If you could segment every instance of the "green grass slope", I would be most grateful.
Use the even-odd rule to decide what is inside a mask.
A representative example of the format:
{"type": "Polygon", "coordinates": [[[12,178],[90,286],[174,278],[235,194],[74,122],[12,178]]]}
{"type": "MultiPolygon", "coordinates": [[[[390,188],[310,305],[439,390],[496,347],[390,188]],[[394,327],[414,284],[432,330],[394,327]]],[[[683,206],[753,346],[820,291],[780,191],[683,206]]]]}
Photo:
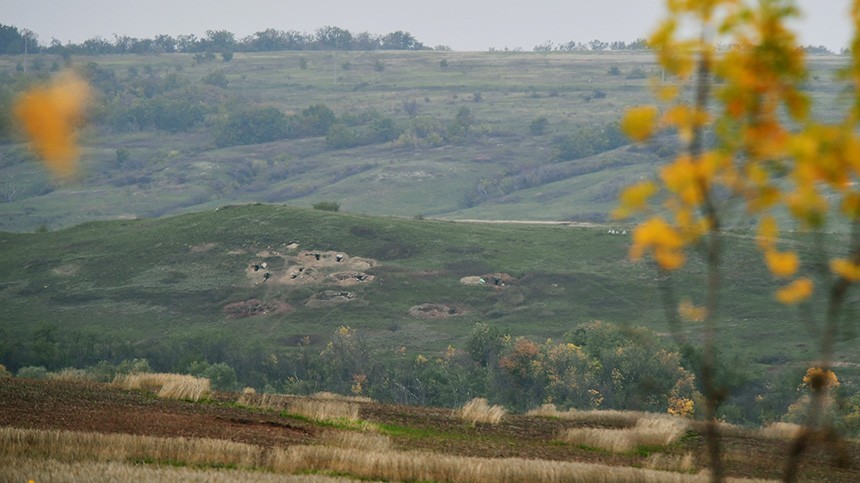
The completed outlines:
{"type": "MultiPolygon", "coordinates": [[[[556,157],[559,137],[617,122],[629,106],[653,102],[650,78],[660,73],[648,52],[560,53],[510,52],[292,52],[236,54],[230,62],[196,64],[188,54],[150,56],[118,55],[73,58],[74,67],[97,65],[109,88],[119,87],[122,94],[100,91],[93,109],[93,123],[82,135],[83,154],[78,178],[70,182],[54,182],[21,143],[0,144],[0,230],[31,231],[43,225],[53,230],[91,220],[154,217],[207,209],[231,202],[286,203],[308,207],[319,201],[337,201],[345,211],[381,215],[498,219],[575,220],[604,220],[619,189],[642,176],[648,176],[664,159],[649,150],[628,146],[562,162],[556,157]],[[461,108],[468,108],[474,119],[469,136],[461,140],[420,144],[388,142],[335,150],[320,137],[220,148],[215,141],[215,127],[237,106],[272,106],[291,114],[315,104],[328,105],[342,121],[359,123],[371,111],[406,130],[414,122],[445,131],[461,108]],[[182,133],[115,126],[118,106],[146,105],[152,100],[129,86],[163,85],[167,78],[198,96],[206,114],[203,122],[182,133]],[[222,72],[228,83],[225,88],[206,85],[202,80],[212,72],[222,72]],[[545,133],[530,133],[530,124],[539,117],[548,120],[545,133]],[[125,162],[117,162],[117,149],[128,153],[125,162]]],[[[815,101],[815,116],[833,121],[843,111],[839,92],[843,85],[834,74],[846,61],[840,56],[811,57],[808,91],[815,101]]],[[[16,71],[17,57],[0,55],[0,77],[11,86],[22,86],[50,73],[41,71],[26,77],[16,71]]],[[[165,92],[166,103],[175,102],[176,90],[165,92]]],[[[45,57],[43,65],[50,65],[54,59],[45,57]]]]}
{"type": "MultiPolygon", "coordinates": [[[[437,353],[449,345],[463,348],[474,324],[480,320],[505,329],[515,336],[558,337],[578,324],[597,319],[621,324],[642,325],[665,334],[664,310],[659,297],[656,271],[647,264],[627,260],[628,236],[607,233],[608,226],[465,223],[356,215],[281,206],[251,204],[159,219],[92,222],[53,232],[28,234],[0,233],[0,360],[12,365],[83,366],[101,360],[148,356],[167,369],[205,349],[207,353],[248,353],[258,357],[292,351],[304,337],[318,348],[343,324],[358,330],[374,350],[384,355],[405,346],[410,353],[437,353]],[[330,275],[341,269],[329,258],[329,267],[318,267],[305,252],[331,251],[368,259],[375,265],[342,270],[352,284],[340,287],[330,275]],[[231,319],[224,306],[255,299],[270,309],[268,314],[231,319]],[[460,284],[461,277],[505,273],[514,279],[504,286],[460,284]],[[444,304],[456,314],[428,319],[410,314],[410,308],[424,304],[444,304]],[[289,277],[301,265],[325,276],[315,281],[294,285],[289,277]],[[250,266],[267,261],[267,269],[255,273],[250,266]],[[358,272],[371,276],[361,283],[350,279],[358,272]],[[319,299],[349,300],[342,303],[307,303],[319,299]]],[[[719,343],[724,352],[758,373],[787,362],[804,366],[817,358],[816,344],[794,310],[777,305],[771,297],[776,284],[761,267],[760,257],[747,233],[727,235],[719,343]]],[[[696,301],[704,267],[693,258],[689,272],[672,281],[677,290],[696,301]]],[[[857,345],[848,339],[840,343],[837,360],[851,373],[860,355],[857,345]]],[[[700,327],[691,323],[684,330],[695,337],[700,327]]],[[[800,237],[795,243],[804,251],[807,243],[800,237]]],[[[828,242],[840,242],[836,234],[828,242]]]]}

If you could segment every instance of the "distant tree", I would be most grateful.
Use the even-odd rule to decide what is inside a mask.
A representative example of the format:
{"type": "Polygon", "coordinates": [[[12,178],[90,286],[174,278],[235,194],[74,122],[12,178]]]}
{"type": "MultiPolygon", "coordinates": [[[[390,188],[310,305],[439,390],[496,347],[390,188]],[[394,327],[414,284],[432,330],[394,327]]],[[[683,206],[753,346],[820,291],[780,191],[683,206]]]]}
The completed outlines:
{"type": "Polygon", "coordinates": [[[25,51],[29,53],[39,53],[38,37],[33,32],[27,29],[19,30],[17,27],[0,24],[0,54],[7,54],[11,55],[18,54],[23,54],[25,51]]]}
{"type": "Polygon", "coordinates": [[[595,39],[589,42],[588,45],[589,49],[593,51],[603,51],[609,49],[609,43],[595,39]]]}
{"type": "Polygon", "coordinates": [[[362,32],[354,37],[352,43],[352,50],[361,50],[368,51],[380,49],[380,37],[366,32],[362,32]]]}
{"type": "Polygon", "coordinates": [[[350,50],[352,42],[352,34],[347,30],[338,27],[330,26],[324,26],[316,31],[315,38],[317,44],[317,48],[321,50],[350,50]]]}
{"type": "Polygon", "coordinates": [[[216,52],[230,52],[236,49],[236,42],[234,34],[226,30],[206,30],[206,37],[204,41],[208,50],[216,52]]]}
{"type": "Polygon", "coordinates": [[[227,88],[229,83],[224,72],[220,70],[216,70],[208,73],[202,80],[204,84],[212,85],[221,88],[227,88]]]}
{"type": "Polygon", "coordinates": [[[115,155],[116,163],[121,166],[125,164],[130,158],[130,154],[129,150],[125,147],[121,147],[116,149],[115,155]]]}
{"type": "Polygon", "coordinates": [[[172,53],[176,52],[177,48],[177,40],[172,37],[168,35],[161,34],[156,36],[153,42],[155,49],[158,53],[172,53]]]}
{"type": "Polygon", "coordinates": [[[340,207],[339,203],[331,201],[322,201],[312,205],[313,209],[317,210],[335,212],[339,212],[340,207]]]}
{"type": "Polygon", "coordinates": [[[420,50],[424,48],[424,45],[416,40],[410,33],[401,31],[395,31],[382,37],[380,44],[380,47],[384,50],[420,50]]]}
{"type": "Polygon", "coordinates": [[[334,149],[344,149],[356,146],[360,143],[359,138],[353,130],[344,124],[338,123],[331,126],[325,137],[326,145],[334,149]]]}
{"type": "Polygon", "coordinates": [[[285,138],[288,132],[288,126],[287,117],[275,107],[251,107],[231,114],[217,125],[214,132],[216,145],[226,146],[263,143],[285,138]]]}
{"type": "Polygon", "coordinates": [[[530,123],[529,128],[529,132],[534,135],[541,135],[545,133],[548,127],[549,123],[547,118],[543,116],[536,118],[530,123]]]}
{"type": "Polygon", "coordinates": [[[325,135],[336,120],[336,115],[328,106],[321,104],[317,104],[308,107],[300,112],[294,119],[295,134],[299,137],[310,136],[320,136],[325,135]]]}

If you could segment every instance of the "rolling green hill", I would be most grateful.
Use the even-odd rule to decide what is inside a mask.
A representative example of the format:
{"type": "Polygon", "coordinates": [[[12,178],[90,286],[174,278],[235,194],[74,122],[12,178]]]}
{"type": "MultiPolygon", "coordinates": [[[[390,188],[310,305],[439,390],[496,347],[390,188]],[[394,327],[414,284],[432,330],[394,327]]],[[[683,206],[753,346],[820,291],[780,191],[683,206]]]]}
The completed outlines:
{"type": "MultiPolygon", "coordinates": [[[[360,333],[370,349],[384,358],[402,347],[411,354],[439,354],[449,345],[463,348],[476,322],[485,322],[518,337],[557,338],[580,323],[596,320],[648,327],[663,334],[667,331],[655,270],[647,264],[627,261],[628,235],[610,234],[606,225],[469,223],[364,216],[255,203],[160,219],[92,222],[53,232],[29,234],[1,233],[0,242],[0,360],[14,369],[23,365],[82,366],[105,360],[145,357],[166,370],[196,357],[253,365],[272,354],[284,356],[303,344],[321,348],[338,327],[348,326],[360,333]],[[472,285],[463,284],[462,277],[483,277],[483,282],[472,285]]],[[[817,357],[816,345],[795,310],[777,305],[771,297],[776,284],[762,268],[754,243],[745,232],[728,234],[720,328],[720,346],[727,358],[759,375],[784,365],[805,367],[817,357]]],[[[695,286],[700,286],[702,263],[693,259],[689,271],[672,282],[678,294],[698,300],[695,286]]],[[[837,354],[844,375],[857,372],[858,347],[850,340],[844,340],[837,354]]],[[[695,337],[699,327],[692,323],[684,329],[695,337]]],[[[808,243],[800,236],[795,242],[802,251],[808,243]]],[[[829,242],[838,242],[840,235],[831,235],[829,242]]]]}
{"type": "MultiPolygon", "coordinates": [[[[195,62],[190,54],[146,56],[112,55],[73,58],[71,63],[91,80],[98,94],[89,125],[81,139],[84,149],[79,177],[67,182],[52,181],[21,143],[0,144],[0,230],[31,231],[41,226],[56,229],[91,220],[155,217],[208,209],[232,202],[288,203],[308,207],[319,201],[338,201],[344,211],[380,215],[494,219],[602,221],[614,205],[617,193],[625,186],[651,173],[673,150],[669,137],[650,147],[630,146],[611,129],[628,106],[652,102],[650,77],[660,75],[649,52],[553,53],[521,52],[309,52],[237,53],[230,62],[195,62]],[[245,108],[274,108],[288,115],[300,115],[308,106],[327,106],[336,116],[337,129],[325,135],[296,135],[267,142],[225,146],[222,126],[245,108]],[[457,125],[457,115],[467,108],[467,126],[457,125]],[[532,128],[533,121],[546,119],[542,128],[532,128]],[[212,81],[212,74],[223,76],[223,82],[212,81]],[[177,123],[190,115],[188,126],[177,123]]],[[[815,100],[816,117],[830,121],[841,112],[839,92],[843,85],[834,74],[845,62],[840,56],[812,56],[808,91],[815,100]]],[[[56,60],[43,53],[38,69],[26,75],[16,71],[16,56],[0,57],[1,101],[51,74],[48,67],[56,60]]]]}

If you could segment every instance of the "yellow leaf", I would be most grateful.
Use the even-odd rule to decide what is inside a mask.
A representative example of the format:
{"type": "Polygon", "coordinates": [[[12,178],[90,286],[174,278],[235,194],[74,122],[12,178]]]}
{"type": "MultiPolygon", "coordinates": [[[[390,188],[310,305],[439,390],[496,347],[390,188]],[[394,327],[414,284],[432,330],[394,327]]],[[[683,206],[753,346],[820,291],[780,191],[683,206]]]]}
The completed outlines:
{"type": "Polygon", "coordinates": [[[633,233],[633,243],[630,249],[630,257],[634,260],[640,259],[647,250],[652,250],[655,261],[664,269],[673,270],[681,267],[685,261],[685,257],[682,251],[684,244],[683,238],[662,218],[654,217],[637,226],[633,233]]]}
{"type": "Polygon", "coordinates": [[[807,299],[813,293],[814,285],[810,279],[806,278],[799,278],[777,291],[776,296],[777,300],[782,303],[787,305],[799,303],[807,299]]]}
{"type": "Polygon", "coordinates": [[[773,275],[783,278],[791,276],[795,274],[799,266],[799,259],[796,253],[791,251],[784,252],[780,252],[774,249],[768,249],[765,253],[766,264],[773,275]]]}
{"type": "Polygon", "coordinates": [[[678,306],[678,313],[684,320],[695,322],[701,322],[707,317],[707,310],[703,307],[698,307],[688,300],[683,300],[678,306]]]}
{"type": "Polygon", "coordinates": [[[620,208],[613,212],[614,217],[619,218],[623,218],[628,216],[633,213],[643,210],[647,205],[648,199],[657,191],[657,187],[652,181],[645,181],[626,188],[620,195],[620,208]]]}
{"type": "Polygon", "coordinates": [[[841,206],[842,212],[852,220],[856,220],[860,219],[860,193],[854,192],[849,192],[844,196],[841,206]]]}
{"type": "Polygon", "coordinates": [[[830,262],[831,271],[835,274],[852,282],[860,281],[860,267],[851,261],[846,259],[835,259],[830,262]]]}
{"type": "Polygon", "coordinates": [[[64,73],[55,78],[50,85],[31,88],[17,99],[14,109],[15,114],[29,139],[31,147],[36,153],[56,175],[67,176],[73,173],[79,152],[76,140],[76,127],[82,118],[90,96],[89,84],[70,73],[64,73]]]}
{"type": "Polygon", "coordinates": [[[760,220],[756,242],[760,249],[765,250],[772,248],[777,240],[779,233],[779,227],[774,217],[770,216],[765,216],[760,220]]]}
{"type": "Polygon", "coordinates": [[[639,106],[628,109],[624,117],[621,122],[621,130],[629,137],[635,141],[642,142],[651,137],[656,128],[656,121],[658,112],[656,107],[652,106],[639,106]]]}

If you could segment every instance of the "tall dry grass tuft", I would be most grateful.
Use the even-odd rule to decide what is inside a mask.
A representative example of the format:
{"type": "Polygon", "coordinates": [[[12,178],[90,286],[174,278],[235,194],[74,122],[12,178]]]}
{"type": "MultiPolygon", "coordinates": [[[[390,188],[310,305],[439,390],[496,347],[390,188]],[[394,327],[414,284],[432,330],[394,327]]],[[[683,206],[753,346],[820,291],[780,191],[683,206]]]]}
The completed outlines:
{"type": "Polygon", "coordinates": [[[392,445],[390,436],[367,432],[347,431],[327,431],[322,434],[321,441],[325,446],[341,448],[349,448],[358,449],[366,451],[383,452],[390,450],[392,445]]]}
{"type": "Polygon", "coordinates": [[[83,369],[69,368],[65,368],[57,372],[49,372],[47,375],[48,379],[75,382],[89,382],[96,381],[96,377],[94,374],[90,373],[83,369]]]}
{"type": "Polygon", "coordinates": [[[466,404],[455,413],[457,417],[474,425],[478,423],[498,424],[506,413],[505,409],[499,405],[490,406],[485,398],[474,398],[466,404]]]}
{"type": "Polygon", "coordinates": [[[571,428],[562,432],[559,438],[563,441],[604,449],[615,452],[630,452],[640,446],[665,446],[675,441],[685,433],[689,424],[683,419],[670,416],[663,416],[657,417],[653,415],[651,417],[640,419],[633,427],[621,429],[591,428],[571,428]]]}
{"type": "Polygon", "coordinates": [[[666,454],[660,453],[655,453],[649,456],[645,463],[645,467],[651,469],[689,473],[695,469],[694,458],[691,452],[687,452],[683,455],[666,454]]]}
{"type": "Polygon", "coordinates": [[[781,422],[775,422],[759,430],[759,435],[764,438],[770,439],[793,440],[797,438],[800,433],[804,430],[804,427],[798,424],[781,422]]]}
{"type": "Polygon", "coordinates": [[[355,421],[359,420],[359,405],[342,401],[332,400],[297,399],[288,406],[287,412],[307,417],[311,419],[319,421],[334,420],[346,420],[355,421]]]}
{"type": "Polygon", "coordinates": [[[530,410],[526,414],[527,416],[550,417],[568,420],[582,423],[607,426],[628,427],[634,426],[637,422],[643,419],[660,416],[654,413],[635,411],[603,410],[591,410],[583,411],[572,409],[565,411],[561,411],[557,410],[555,405],[551,404],[544,404],[538,408],[530,410]]]}
{"type": "Polygon", "coordinates": [[[332,398],[324,399],[275,394],[263,394],[243,393],[236,403],[245,406],[278,411],[282,411],[320,421],[331,420],[342,420],[359,421],[359,407],[357,403],[332,398]]]}
{"type": "Polygon", "coordinates": [[[318,399],[334,400],[338,400],[361,403],[370,403],[374,402],[372,398],[364,396],[351,396],[338,394],[324,391],[315,393],[310,397],[318,399]]]}
{"type": "Polygon", "coordinates": [[[155,392],[162,398],[198,401],[207,397],[211,394],[211,387],[209,379],[187,375],[164,373],[137,373],[139,374],[117,375],[112,384],[128,390],[143,390],[155,392]]]}

